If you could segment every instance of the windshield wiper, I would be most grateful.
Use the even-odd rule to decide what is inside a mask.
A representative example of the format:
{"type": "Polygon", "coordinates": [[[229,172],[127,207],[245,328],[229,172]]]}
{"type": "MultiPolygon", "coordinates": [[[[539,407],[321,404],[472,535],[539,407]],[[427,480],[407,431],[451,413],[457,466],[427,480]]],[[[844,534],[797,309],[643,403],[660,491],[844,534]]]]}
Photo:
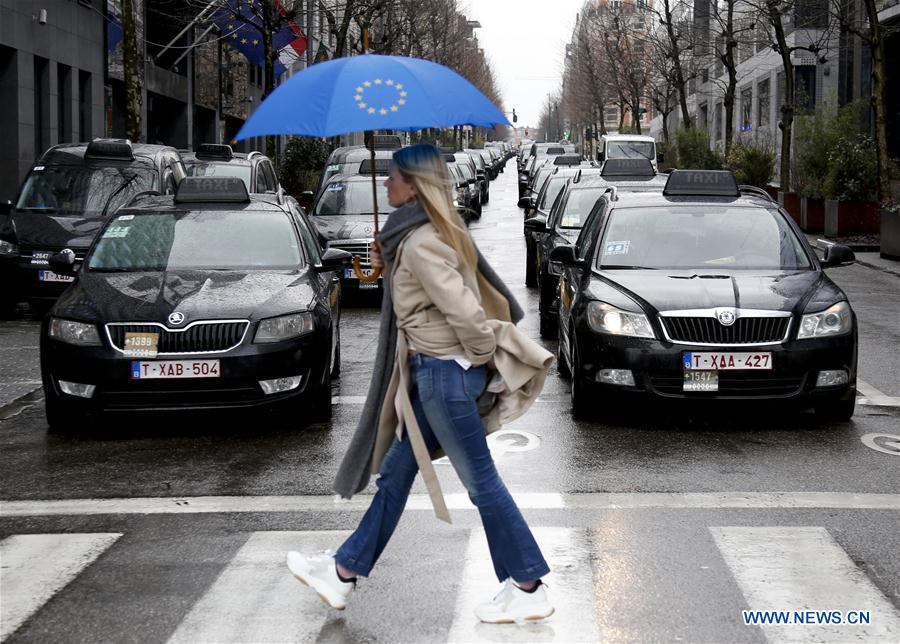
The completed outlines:
{"type": "Polygon", "coordinates": [[[129,185],[137,178],[137,174],[132,174],[111,194],[104,205],[101,213],[101,217],[104,218],[106,217],[108,209],[113,199],[123,191],[129,185]]]}
{"type": "Polygon", "coordinates": [[[635,265],[601,265],[599,270],[618,270],[622,269],[639,270],[660,270],[660,268],[635,265]]]}

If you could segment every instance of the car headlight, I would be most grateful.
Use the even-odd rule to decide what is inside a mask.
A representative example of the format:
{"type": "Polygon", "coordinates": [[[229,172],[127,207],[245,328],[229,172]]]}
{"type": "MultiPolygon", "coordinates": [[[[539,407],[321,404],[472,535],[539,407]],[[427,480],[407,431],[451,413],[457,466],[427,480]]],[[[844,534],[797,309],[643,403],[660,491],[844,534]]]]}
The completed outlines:
{"type": "Polygon", "coordinates": [[[48,331],[49,337],[53,338],[65,343],[80,346],[102,346],[99,334],[96,325],[92,324],[63,319],[51,318],[48,331]]]}
{"type": "Polygon", "coordinates": [[[802,339],[843,335],[849,333],[852,329],[852,313],[849,305],[846,301],[842,301],[819,313],[809,314],[802,317],[798,334],[798,339],[802,339]]]}
{"type": "Polygon", "coordinates": [[[587,317],[590,328],[595,332],[609,334],[654,339],[655,335],[645,314],[625,311],[606,303],[600,302],[590,302],[587,309],[587,317]]]}
{"type": "Polygon", "coordinates": [[[0,240],[0,256],[17,256],[19,252],[17,245],[6,241],[0,240]]]}
{"type": "Polygon", "coordinates": [[[268,343],[284,341],[310,333],[314,330],[314,320],[312,314],[308,312],[305,312],[261,320],[255,336],[254,343],[268,343]]]}

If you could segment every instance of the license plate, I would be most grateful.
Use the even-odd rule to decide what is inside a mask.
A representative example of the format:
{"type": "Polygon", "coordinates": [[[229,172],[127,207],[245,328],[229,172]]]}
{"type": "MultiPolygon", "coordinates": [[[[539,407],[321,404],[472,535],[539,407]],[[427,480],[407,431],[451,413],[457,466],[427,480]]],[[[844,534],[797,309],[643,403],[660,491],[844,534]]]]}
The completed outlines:
{"type": "Polygon", "coordinates": [[[198,378],[215,378],[220,377],[220,360],[198,360],[196,361],[156,361],[152,362],[136,361],[131,362],[131,379],[135,380],[142,379],[175,379],[198,378]]]}
{"type": "Polygon", "coordinates": [[[68,283],[74,281],[74,277],[72,276],[59,275],[49,270],[40,270],[38,273],[38,280],[44,282],[51,282],[68,283]]]}
{"type": "Polygon", "coordinates": [[[710,371],[684,370],[684,380],[683,391],[688,392],[718,392],[718,371],[710,371]]]}
{"type": "Polygon", "coordinates": [[[694,370],[698,371],[715,370],[720,371],[743,370],[773,370],[771,352],[758,352],[754,353],[740,352],[683,352],[683,364],[685,371],[694,370]]]}
{"type": "Polygon", "coordinates": [[[52,253],[47,251],[32,251],[31,263],[32,265],[45,266],[49,265],[49,260],[52,253]]]}
{"type": "MultiPolygon", "coordinates": [[[[344,268],[344,279],[358,279],[358,276],[355,270],[351,267],[352,268],[344,268]]],[[[360,272],[363,276],[368,277],[374,275],[376,269],[370,268],[360,269],[360,272]]]]}

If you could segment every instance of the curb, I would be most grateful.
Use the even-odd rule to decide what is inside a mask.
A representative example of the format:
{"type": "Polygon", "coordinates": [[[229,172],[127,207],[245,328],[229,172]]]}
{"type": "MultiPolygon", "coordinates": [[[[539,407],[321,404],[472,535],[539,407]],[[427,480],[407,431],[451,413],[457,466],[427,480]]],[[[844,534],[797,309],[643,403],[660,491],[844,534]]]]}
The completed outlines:
{"type": "Polygon", "coordinates": [[[0,406],[0,422],[7,420],[14,417],[29,408],[42,399],[42,388],[39,384],[35,389],[14,399],[10,402],[0,406]]]}

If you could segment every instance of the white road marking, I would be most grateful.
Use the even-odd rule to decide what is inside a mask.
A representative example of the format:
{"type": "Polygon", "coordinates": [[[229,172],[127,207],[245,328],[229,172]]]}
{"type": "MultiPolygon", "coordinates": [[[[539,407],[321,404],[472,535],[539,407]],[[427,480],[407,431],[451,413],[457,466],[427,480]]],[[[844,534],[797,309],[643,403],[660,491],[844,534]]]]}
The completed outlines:
{"type": "Polygon", "coordinates": [[[471,532],[456,604],[454,620],[447,638],[450,642],[596,642],[600,640],[594,619],[594,599],[592,593],[585,591],[593,587],[589,545],[586,531],[555,527],[533,528],[533,533],[552,571],[546,578],[549,598],[556,611],[553,616],[539,623],[519,625],[496,625],[480,623],[474,614],[475,605],[488,600],[501,589],[493,570],[484,530],[476,529],[471,532]]]}
{"type": "Polygon", "coordinates": [[[871,449],[887,454],[895,456],[900,456],[900,436],[891,434],[877,433],[870,433],[862,436],[860,439],[862,443],[871,449]]]}
{"type": "MultiPolygon", "coordinates": [[[[900,496],[894,493],[781,492],[641,493],[589,493],[573,494],[512,492],[520,508],[531,510],[553,510],[572,509],[595,510],[655,508],[678,509],[771,509],[800,508],[900,510],[900,496]]],[[[0,518],[25,516],[141,514],[266,513],[366,510],[371,500],[372,495],[359,495],[348,501],[325,495],[291,496],[216,496],[0,501],[0,518]]],[[[448,508],[455,510],[476,510],[465,493],[445,494],[448,508]]],[[[430,499],[426,494],[411,494],[407,506],[409,510],[432,510],[430,499]]]]}
{"type": "Polygon", "coordinates": [[[28,534],[11,536],[0,542],[0,602],[0,640],[6,639],[55,594],[69,583],[85,568],[92,563],[120,537],[121,533],[93,533],[89,534],[28,534]]]}
{"type": "Polygon", "coordinates": [[[857,379],[857,390],[858,394],[857,403],[861,405],[900,407],[900,397],[895,397],[885,394],[867,382],[857,379]]]}
{"type": "MultiPolygon", "coordinates": [[[[871,611],[871,623],[867,625],[766,625],[760,627],[768,640],[780,642],[900,642],[900,614],[833,539],[826,529],[819,527],[711,527],[711,531],[719,549],[747,600],[748,610],[775,611],[842,611],[845,617],[849,611],[871,611]]],[[[741,615],[735,615],[733,619],[742,619],[741,615]]]]}
{"type": "Polygon", "coordinates": [[[329,614],[329,609],[312,590],[294,578],[286,568],[285,559],[287,551],[320,552],[327,548],[336,548],[350,533],[346,531],[306,531],[302,532],[256,532],[245,543],[200,600],[196,603],[168,642],[315,642],[329,614]]]}

